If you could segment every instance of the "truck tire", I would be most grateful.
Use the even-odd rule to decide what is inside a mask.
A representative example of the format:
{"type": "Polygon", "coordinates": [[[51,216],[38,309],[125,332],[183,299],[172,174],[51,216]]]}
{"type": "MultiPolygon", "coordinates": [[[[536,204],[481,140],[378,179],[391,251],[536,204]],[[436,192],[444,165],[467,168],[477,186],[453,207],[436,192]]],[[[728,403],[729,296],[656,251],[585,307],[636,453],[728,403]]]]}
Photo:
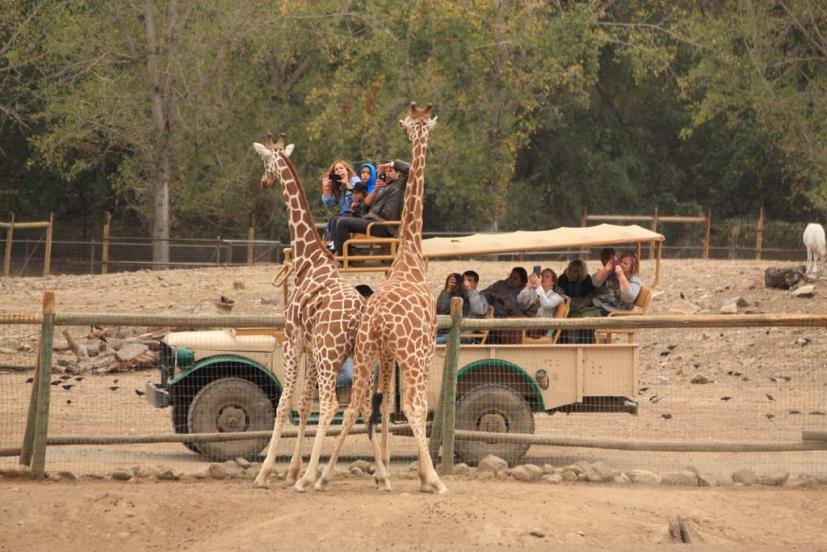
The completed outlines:
{"type": "MultiPolygon", "coordinates": [[[[190,404],[187,419],[189,433],[206,433],[272,430],[274,421],[274,409],[268,396],[259,386],[248,380],[240,378],[222,378],[205,385],[195,396],[190,404]]],[[[254,459],[268,443],[268,438],[219,442],[203,442],[195,444],[199,453],[212,460],[223,461],[240,457],[254,459]]]]}
{"type": "MultiPolygon", "coordinates": [[[[476,387],[462,396],[459,400],[456,415],[456,428],[464,430],[509,433],[518,433],[533,434],[535,427],[531,407],[523,397],[510,388],[500,385],[489,384],[476,387]]],[[[509,465],[515,465],[526,453],[531,444],[508,443],[481,441],[469,441],[457,440],[455,445],[458,456],[469,465],[477,465],[485,456],[494,455],[507,461],[509,465]]]]}
{"type": "MultiPolygon", "coordinates": [[[[185,434],[189,433],[188,421],[187,420],[189,405],[189,401],[179,399],[174,402],[172,408],[172,420],[174,429],[177,434],[185,434]]],[[[184,441],[182,444],[192,451],[198,453],[199,451],[196,443],[184,441]]]]}

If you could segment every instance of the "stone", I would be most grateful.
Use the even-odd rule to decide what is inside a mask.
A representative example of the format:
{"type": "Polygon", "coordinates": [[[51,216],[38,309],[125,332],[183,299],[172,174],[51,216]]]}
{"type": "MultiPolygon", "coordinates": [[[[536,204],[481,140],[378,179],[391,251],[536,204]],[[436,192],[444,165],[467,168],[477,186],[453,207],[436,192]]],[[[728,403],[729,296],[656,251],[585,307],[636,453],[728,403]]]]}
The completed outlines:
{"type": "Polygon", "coordinates": [[[226,468],[223,464],[211,464],[208,469],[208,473],[211,478],[219,480],[226,479],[228,475],[226,468]]]}
{"type": "Polygon", "coordinates": [[[788,479],[785,484],[786,487],[799,489],[806,488],[811,488],[817,486],[818,482],[817,478],[806,474],[799,474],[794,477],[788,479]]]}
{"type": "Polygon", "coordinates": [[[561,480],[566,481],[577,481],[578,477],[578,473],[568,468],[564,468],[560,473],[561,480]]]}
{"type": "Polygon", "coordinates": [[[811,298],[814,296],[815,286],[811,284],[807,285],[801,286],[792,291],[791,294],[792,296],[800,298],[811,298]]]}
{"type": "Polygon", "coordinates": [[[615,472],[609,465],[599,461],[586,466],[586,470],[584,472],[587,481],[594,482],[603,482],[612,480],[615,472]]]}
{"type": "Polygon", "coordinates": [[[627,471],[626,474],[632,484],[658,484],[662,481],[660,475],[647,470],[636,469],[627,471]]]}
{"type": "Polygon", "coordinates": [[[495,476],[494,472],[486,471],[480,471],[478,470],[475,475],[476,480],[486,480],[495,479],[496,476],[495,476]]]}
{"type": "Polygon", "coordinates": [[[731,478],[734,483],[740,483],[746,486],[753,485],[757,483],[757,479],[755,473],[750,469],[742,469],[736,471],[732,473],[731,478]]]}
{"type": "Polygon", "coordinates": [[[245,289],[246,287],[243,281],[239,280],[234,280],[233,283],[233,287],[236,291],[237,290],[245,289]]]}
{"type": "Polygon", "coordinates": [[[148,478],[154,476],[158,472],[158,468],[150,465],[142,465],[138,466],[134,466],[132,469],[135,476],[141,478],[148,478]]]}
{"type": "Polygon", "coordinates": [[[359,459],[351,463],[348,468],[351,473],[353,473],[353,468],[357,468],[361,470],[363,474],[366,473],[370,473],[370,463],[363,459],[359,459]]]}
{"type": "Polygon", "coordinates": [[[711,383],[711,380],[702,374],[698,373],[699,374],[696,374],[690,379],[690,383],[695,384],[706,384],[711,383]]]}
{"type": "Polygon", "coordinates": [[[628,476],[624,473],[621,473],[614,476],[613,476],[611,481],[616,484],[629,484],[630,480],[628,476]]]}
{"type": "Polygon", "coordinates": [[[543,466],[543,470],[545,474],[547,474],[558,473],[560,470],[554,466],[550,464],[544,464],[543,466]]]}
{"type": "Polygon", "coordinates": [[[525,481],[529,482],[538,481],[544,475],[541,467],[531,464],[525,464],[518,466],[511,470],[511,474],[513,478],[519,481],[525,481]]]}
{"type": "Polygon", "coordinates": [[[115,354],[118,360],[125,363],[135,359],[137,357],[149,350],[147,346],[141,343],[128,343],[119,349],[115,354]]]}
{"type": "Polygon", "coordinates": [[[366,472],[361,468],[357,466],[351,466],[349,469],[349,473],[355,476],[359,477],[364,476],[366,472]]]}
{"type": "Polygon", "coordinates": [[[242,457],[240,457],[235,459],[235,463],[240,467],[245,469],[251,466],[251,463],[246,459],[242,457]]]}
{"type": "Polygon", "coordinates": [[[67,470],[62,470],[57,472],[57,475],[63,480],[77,480],[77,476],[72,472],[67,470]]]}
{"type": "Polygon", "coordinates": [[[786,483],[790,476],[789,472],[779,469],[768,473],[760,474],[757,477],[757,483],[761,485],[770,486],[782,486],[786,483]]]}
{"type": "Polygon", "coordinates": [[[257,477],[258,473],[258,469],[252,466],[247,466],[243,471],[243,476],[248,479],[254,479],[257,477]]]}
{"type": "Polygon", "coordinates": [[[159,470],[155,477],[158,480],[172,481],[181,479],[179,474],[168,468],[163,469],[159,470]]]}
{"type": "Polygon", "coordinates": [[[673,302],[667,307],[666,311],[669,313],[690,315],[697,314],[703,308],[695,304],[685,300],[679,300],[673,302]]]}
{"type": "Polygon", "coordinates": [[[529,535],[539,538],[543,538],[547,535],[542,531],[537,529],[530,531],[529,535]]]}
{"type": "Polygon", "coordinates": [[[543,476],[542,479],[543,480],[547,482],[555,484],[559,483],[563,481],[562,477],[560,473],[551,473],[553,474],[548,474],[543,476]]]}
{"type": "Polygon", "coordinates": [[[503,473],[508,469],[508,463],[503,459],[493,455],[488,455],[479,462],[478,471],[485,471],[493,473],[496,475],[503,473]]]}
{"type": "Polygon", "coordinates": [[[121,481],[129,481],[132,477],[132,473],[124,469],[119,469],[111,472],[111,479],[121,481]]]}
{"type": "Polygon", "coordinates": [[[463,463],[458,464],[454,465],[452,473],[457,476],[465,476],[471,473],[471,468],[467,464],[463,463]]]}
{"type": "Polygon", "coordinates": [[[240,476],[242,472],[242,467],[233,460],[226,460],[223,464],[228,477],[233,478],[240,476]]]}
{"type": "Polygon", "coordinates": [[[690,470],[681,470],[668,472],[661,475],[661,483],[666,485],[689,486],[698,486],[698,478],[696,473],[690,470]]]}
{"type": "Polygon", "coordinates": [[[737,314],[738,308],[735,303],[724,303],[721,307],[719,312],[722,314],[737,314]]]}
{"type": "Polygon", "coordinates": [[[806,281],[806,266],[801,266],[790,268],[777,268],[775,267],[767,268],[764,273],[764,283],[766,287],[782,289],[790,289],[801,281],[806,281]]]}

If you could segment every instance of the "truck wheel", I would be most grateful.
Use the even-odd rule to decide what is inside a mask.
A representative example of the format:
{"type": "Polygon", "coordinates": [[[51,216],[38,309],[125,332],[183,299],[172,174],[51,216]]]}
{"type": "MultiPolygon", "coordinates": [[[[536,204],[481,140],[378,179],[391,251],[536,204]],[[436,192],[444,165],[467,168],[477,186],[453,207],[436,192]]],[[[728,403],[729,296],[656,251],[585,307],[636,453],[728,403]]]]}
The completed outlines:
{"type": "MultiPolygon", "coordinates": [[[[177,434],[185,434],[189,433],[187,418],[189,407],[189,402],[185,400],[178,400],[173,403],[172,410],[172,420],[174,429],[177,434]]],[[[190,442],[183,442],[182,444],[192,451],[198,453],[199,451],[196,443],[190,442]]]]}
{"type": "MultiPolygon", "coordinates": [[[[533,434],[535,429],[533,416],[530,405],[523,397],[511,389],[500,385],[481,385],[462,396],[459,402],[456,414],[456,427],[463,430],[508,433],[518,433],[533,434]]],[[[470,465],[477,465],[486,455],[495,455],[507,461],[509,465],[515,465],[526,453],[531,444],[505,443],[493,441],[472,441],[456,440],[456,452],[461,459],[470,465]]]]}
{"type": "MultiPolygon", "coordinates": [[[[274,409],[268,396],[258,385],[245,379],[237,378],[223,378],[205,385],[195,396],[190,404],[187,420],[190,433],[244,432],[251,431],[272,430],[274,421],[274,409]]],[[[251,440],[195,443],[199,453],[213,460],[227,460],[242,457],[249,459],[256,457],[268,443],[268,438],[250,439],[251,440]]]]}

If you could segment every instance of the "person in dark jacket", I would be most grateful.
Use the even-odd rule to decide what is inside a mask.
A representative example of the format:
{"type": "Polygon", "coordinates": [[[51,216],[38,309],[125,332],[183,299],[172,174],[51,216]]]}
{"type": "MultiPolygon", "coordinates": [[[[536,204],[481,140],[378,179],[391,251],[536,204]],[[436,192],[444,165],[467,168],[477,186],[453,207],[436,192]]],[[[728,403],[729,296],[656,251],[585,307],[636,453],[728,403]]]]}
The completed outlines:
{"type": "MultiPolygon", "coordinates": [[[[335,254],[341,256],[343,246],[351,233],[365,233],[369,224],[380,221],[396,221],[400,220],[404,202],[404,196],[410,164],[399,159],[379,166],[378,170],[386,175],[386,181],[378,180],[372,194],[374,198],[370,205],[369,211],[362,217],[344,217],[337,220],[333,238],[335,254]]],[[[391,237],[395,235],[395,229],[387,226],[377,226],[372,231],[372,236],[391,237]]]]}

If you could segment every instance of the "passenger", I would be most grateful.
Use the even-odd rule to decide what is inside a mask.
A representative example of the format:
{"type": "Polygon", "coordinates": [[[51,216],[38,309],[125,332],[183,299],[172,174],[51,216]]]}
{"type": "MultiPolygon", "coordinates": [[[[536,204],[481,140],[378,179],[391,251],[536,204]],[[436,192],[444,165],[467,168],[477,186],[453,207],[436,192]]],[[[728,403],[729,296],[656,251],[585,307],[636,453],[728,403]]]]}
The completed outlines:
{"type": "Polygon", "coordinates": [[[493,284],[481,292],[485,297],[490,305],[494,305],[494,313],[495,317],[515,317],[524,316],[525,312],[521,309],[517,299],[520,292],[525,286],[527,282],[527,273],[523,267],[514,267],[506,279],[497,281],[493,284]]]}
{"type": "Polygon", "coordinates": [[[366,162],[358,167],[357,172],[361,183],[365,184],[367,188],[367,193],[370,194],[374,189],[377,177],[377,171],[375,167],[372,163],[366,162]]]}
{"type": "Polygon", "coordinates": [[[485,297],[477,289],[479,281],[479,274],[471,269],[463,273],[463,286],[468,312],[466,313],[464,308],[463,315],[472,318],[481,318],[486,316],[488,312],[489,306],[488,302],[485,297]]]}
{"type": "Polygon", "coordinates": [[[367,195],[367,189],[364,183],[360,182],[353,186],[351,193],[352,199],[349,211],[343,211],[339,214],[333,216],[328,219],[325,230],[325,238],[328,247],[332,250],[333,246],[332,238],[335,226],[341,217],[346,216],[362,217],[368,212],[368,208],[365,203],[365,199],[367,195]]]}
{"type": "MultiPolygon", "coordinates": [[[[507,279],[498,281],[481,292],[494,308],[494,317],[524,317],[529,315],[521,306],[518,300],[519,293],[523,290],[527,282],[527,272],[521,267],[514,267],[507,279]]],[[[497,344],[518,344],[522,338],[522,330],[492,330],[489,334],[489,342],[497,344]]]]}
{"type": "Polygon", "coordinates": [[[592,282],[597,289],[593,302],[594,305],[600,308],[600,314],[605,316],[614,311],[621,310],[631,310],[642,286],[642,282],[639,275],[639,263],[635,252],[631,250],[624,250],[619,257],[615,256],[605,263],[604,267],[591,276],[592,282]]]}
{"type": "MultiPolygon", "coordinates": [[[[436,309],[438,314],[449,315],[451,310],[451,302],[454,297],[458,297],[462,298],[465,304],[465,299],[463,291],[463,286],[461,283],[463,279],[462,275],[458,273],[451,273],[446,279],[444,288],[440,293],[437,299],[436,309]]],[[[466,309],[463,303],[463,311],[466,309]]]]}
{"type": "MultiPolygon", "coordinates": [[[[352,232],[366,232],[368,226],[373,222],[382,221],[400,220],[404,201],[404,196],[410,164],[399,159],[379,166],[378,169],[387,175],[386,183],[377,181],[373,194],[369,194],[365,201],[370,207],[367,213],[362,217],[343,217],[338,220],[333,231],[334,250],[337,255],[341,255],[343,246],[352,232]],[[375,196],[371,203],[367,203],[371,195],[375,196]]],[[[396,229],[388,226],[377,226],[372,232],[373,236],[385,237],[391,237],[395,235],[396,229]]]]}
{"type": "Polygon", "coordinates": [[[335,209],[337,214],[345,211],[349,211],[352,199],[351,191],[352,187],[359,179],[355,174],[353,167],[347,161],[341,160],[337,160],[331,166],[329,170],[322,178],[322,202],[325,207],[329,209],[335,209]]]}
{"type": "MultiPolygon", "coordinates": [[[[566,269],[558,280],[557,288],[558,292],[569,297],[569,318],[575,318],[599,316],[599,309],[593,303],[595,289],[584,261],[577,259],[570,262],[566,269]]],[[[560,343],[594,343],[594,329],[581,329],[579,330],[564,330],[561,334],[560,343]]],[[[606,258],[611,258],[613,254],[613,248],[611,254],[606,258]]]]}
{"type": "MultiPolygon", "coordinates": [[[[558,280],[556,274],[550,267],[541,271],[540,276],[533,272],[529,275],[527,286],[520,292],[518,299],[524,311],[528,313],[532,309],[536,310],[535,317],[553,318],[559,305],[563,302],[563,298],[554,290],[558,280]]],[[[555,330],[529,330],[528,334],[532,337],[539,337],[545,335],[553,335],[555,330]]]]}

